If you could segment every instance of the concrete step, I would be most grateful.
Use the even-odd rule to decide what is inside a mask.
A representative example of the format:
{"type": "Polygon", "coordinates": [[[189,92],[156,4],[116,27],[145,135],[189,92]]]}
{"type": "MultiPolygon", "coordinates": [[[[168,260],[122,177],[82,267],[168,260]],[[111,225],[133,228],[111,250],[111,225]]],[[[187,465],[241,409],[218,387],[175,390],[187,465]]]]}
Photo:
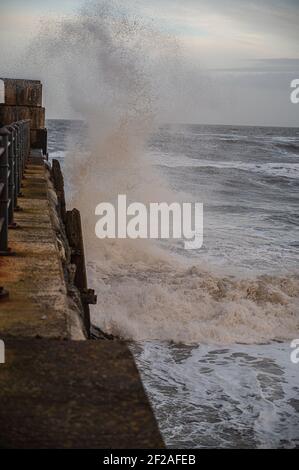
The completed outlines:
{"type": "Polygon", "coordinates": [[[0,448],[121,448],[163,448],[164,444],[143,387],[132,356],[126,345],[119,341],[63,341],[47,339],[27,339],[4,338],[6,362],[0,365],[0,448]]]}

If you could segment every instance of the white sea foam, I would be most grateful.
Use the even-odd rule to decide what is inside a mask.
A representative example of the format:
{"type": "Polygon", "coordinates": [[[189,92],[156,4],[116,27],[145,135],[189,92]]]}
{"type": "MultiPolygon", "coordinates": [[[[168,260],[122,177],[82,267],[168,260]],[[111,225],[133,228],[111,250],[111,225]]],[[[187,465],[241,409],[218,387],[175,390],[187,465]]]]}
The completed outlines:
{"type": "Polygon", "coordinates": [[[131,345],[148,393],[154,406],[167,446],[174,448],[290,448],[298,446],[299,433],[298,428],[298,367],[291,363],[289,358],[290,350],[289,344],[276,344],[256,346],[246,346],[236,345],[226,349],[213,346],[187,347],[176,345],[167,346],[158,342],[148,342],[143,344],[131,345]]]}
{"type": "Polygon", "coordinates": [[[257,173],[272,176],[294,178],[299,178],[299,163],[291,163],[285,162],[280,164],[275,162],[257,163],[251,163],[239,161],[216,161],[206,160],[203,158],[191,158],[183,155],[171,154],[163,154],[160,152],[150,152],[148,156],[151,160],[153,164],[174,168],[186,167],[187,168],[206,168],[229,169],[234,169],[257,173]]]}
{"type": "Polygon", "coordinates": [[[210,272],[197,267],[185,268],[174,262],[164,263],[161,256],[151,257],[149,252],[142,258],[136,247],[123,246],[126,260],[120,264],[118,244],[108,248],[109,264],[104,256],[90,270],[99,294],[100,302],[93,315],[93,321],[108,332],[128,339],[141,340],[159,339],[185,343],[209,343],[228,344],[236,342],[249,343],[265,342],[274,339],[293,338],[295,331],[299,331],[299,287],[298,278],[292,277],[287,278],[263,277],[250,280],[218,277],[210,272]]]}

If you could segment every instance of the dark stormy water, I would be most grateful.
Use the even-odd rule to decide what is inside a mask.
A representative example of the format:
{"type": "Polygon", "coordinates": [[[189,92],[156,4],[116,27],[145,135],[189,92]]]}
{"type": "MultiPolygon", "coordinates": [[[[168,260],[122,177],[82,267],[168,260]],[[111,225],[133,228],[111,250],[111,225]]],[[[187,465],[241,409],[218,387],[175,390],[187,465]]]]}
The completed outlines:
{"type": "MultiPolygon", "coordinates": [[[[93,321],[106,330],[129,339],[147,392],[152,403],[167,446],[184,448],[225,447],[299,447],[299,364],[291,361],[291,341],[299,336],[298,280],[299,244],[299,129],[219,126],[177,125],[165,126],[153,135],[148,144],[146,155],[175,192],[204,203],[204,245],[200,251],[185,251],[179,243],[162,243],[163,249],[186,263],[186,269],[166,266],[162,263],[152,267],[131,265],[104,276],[95,259],[90,262],[90,275],[101,299],[93,314],[93,321]]],[[[57,158],[64,164],[67,135],[81,143],[82,123],[67,121],[48,121],[50,158],[57,158]]]]}

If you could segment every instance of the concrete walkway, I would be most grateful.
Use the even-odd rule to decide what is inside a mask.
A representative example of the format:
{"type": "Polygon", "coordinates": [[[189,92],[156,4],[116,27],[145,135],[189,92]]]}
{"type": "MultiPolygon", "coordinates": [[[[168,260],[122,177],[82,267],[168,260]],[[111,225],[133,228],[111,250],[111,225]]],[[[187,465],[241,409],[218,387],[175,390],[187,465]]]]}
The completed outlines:
{"type": "Polygon", "coordinates": [[[126,344],[119,341],[75,341],[70,339],[70,308],[54,230],[52,224],[45,167],[41,159],[34,156],[28,163],[22,191],[24,197],[19,199],[20,211],[14,215],[19,228],[9,231],[10,245],[16,255],[0,258],[0,282],[9,292],[9,299],[0,301],[0,337],[5,343],[6,362],[0,366],[0,448],[160,448],[164,446],[159,430],[132,356],[126,344]]]}
{"type": "Polygon", "coordinates": [[[17,199],[21,210],[14,215],[18,228],[9,230],[9,244],[15,256],[0,257],[0,282],[9,292],[9,298],[0,302],[0,329],[1,335],[28,336],[38,336],[46,338],[68,338],[67,313],[68,308],[65,284],[54,231],[51,222],[45,168],[41,158],[33,157],[27,166],[22,191],[24,197],[17,199]]]}
{"type": "Polygon", "coordinates": [[[144,391],[132,357],[126,345],[120,342],[102,341],[72,341],[13,339],[6,339],[6,365],[0,365],[0,448],[131,448],[162,448],[163,443],[144,391]]]}

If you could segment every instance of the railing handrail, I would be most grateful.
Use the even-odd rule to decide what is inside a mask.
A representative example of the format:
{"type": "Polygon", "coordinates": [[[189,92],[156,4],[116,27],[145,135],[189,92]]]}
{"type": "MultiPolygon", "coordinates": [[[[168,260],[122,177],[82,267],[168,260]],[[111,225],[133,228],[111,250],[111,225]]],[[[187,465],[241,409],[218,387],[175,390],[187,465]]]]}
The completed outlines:
{"type": "Polygon", "coordinates": [[[14,212],[18,207],[17,202],[21,192],[21,183],[24,173],[26,162],[29,156],[30,148],[30,120],[24,120],[15,122],[0,128],[0,223],[0,256],[9,254],[10,250],[8,246],[8,229],[15,227],[14,218],[14,212]]]}

